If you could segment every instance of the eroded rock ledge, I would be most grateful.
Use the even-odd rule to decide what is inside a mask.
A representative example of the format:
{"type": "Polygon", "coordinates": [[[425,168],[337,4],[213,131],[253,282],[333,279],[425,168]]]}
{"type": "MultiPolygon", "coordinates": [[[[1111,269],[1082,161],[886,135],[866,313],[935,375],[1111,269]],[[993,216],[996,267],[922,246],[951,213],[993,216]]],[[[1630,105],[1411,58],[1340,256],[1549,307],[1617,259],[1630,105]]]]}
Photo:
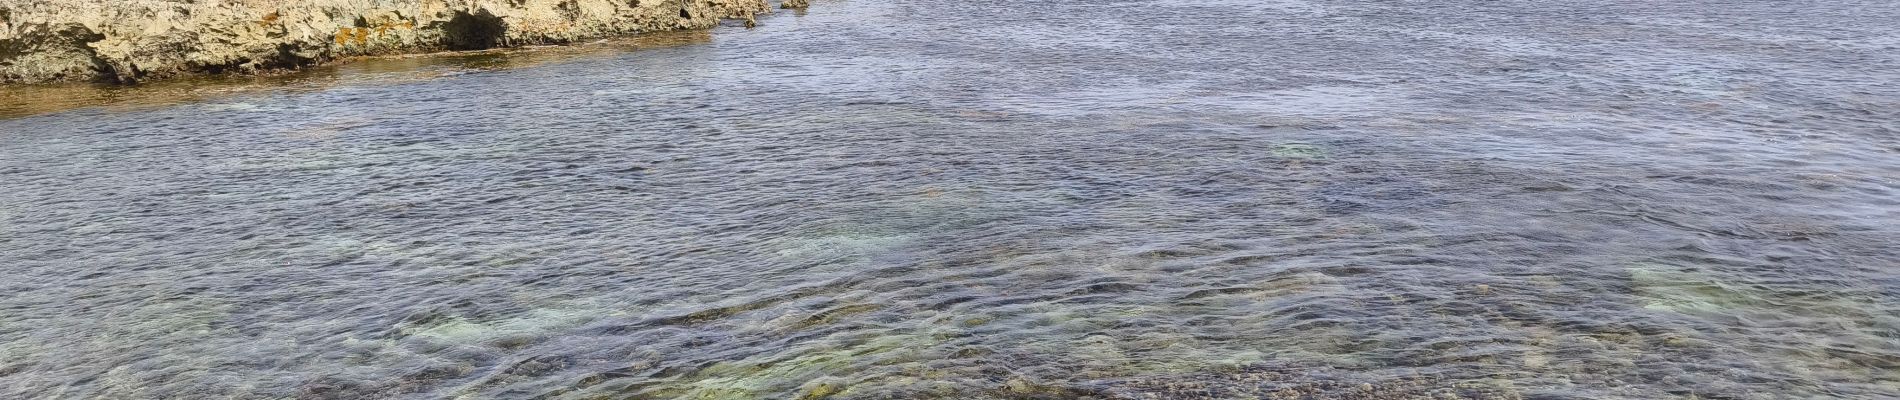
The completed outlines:
{"type": "Polygon", "coordinates": [[[591,38],[642,32],[713,27],[723,18],[742,18],[768,9],[767,0],[0,0],[0,83],[41,83],[67,81],[133,82],[190,74],[284,70],[319,64],[342,57],[564,43],[591,38]]]}

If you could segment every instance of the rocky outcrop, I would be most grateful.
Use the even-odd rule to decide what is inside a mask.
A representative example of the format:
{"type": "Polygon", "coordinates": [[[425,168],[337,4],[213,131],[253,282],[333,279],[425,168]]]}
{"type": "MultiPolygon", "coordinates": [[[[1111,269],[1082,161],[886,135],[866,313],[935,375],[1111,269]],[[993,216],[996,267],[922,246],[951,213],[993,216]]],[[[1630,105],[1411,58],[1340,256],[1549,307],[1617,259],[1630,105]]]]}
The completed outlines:
{"type": "Polygon", "coordinates": [[[770,8],[765,0],[0,0],[0,83],[35,83],[65,81],[131,82],[200,73],[253,72],[299,68],[351,56],[565,43],[583,39],[640,32],[713,27],[723,18],[743,18],[770,8]]]}

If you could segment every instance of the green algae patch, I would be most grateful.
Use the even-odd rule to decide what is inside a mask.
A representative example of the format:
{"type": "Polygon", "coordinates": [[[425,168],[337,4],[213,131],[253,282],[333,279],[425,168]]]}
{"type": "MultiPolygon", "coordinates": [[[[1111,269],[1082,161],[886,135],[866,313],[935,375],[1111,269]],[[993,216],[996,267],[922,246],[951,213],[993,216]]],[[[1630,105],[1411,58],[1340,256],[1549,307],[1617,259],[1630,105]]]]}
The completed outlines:
{"type": "Polygon", "coordinates": [[[987,316],[974,316],[963,319],[959,324],[963,327],[968,328],[973,328],[985,325],[991,322],[994,318],[987,316]]]}
{"type": "Polygon", "coordinates": [[[1189,301],[1206,301],[1227,296],[1238,296],[1257,301],[1297,294],[1337,289],[1339,284],[1338,279],[1318,272],[1303,272],[1273,277],[1253,285],[1221,287],[1197,290],[1184,295],[1180,300],[1189,301]]]}
{"type": "Polygon", "coordinates": [[[812,237],[791,239],[784,242],[777,255],[784,258],[798,260],[853,260],[878,254],[886,253],[916,241],[916,235],[898,234],[883,235],[869,232],[838,232],[833,234],[812,237]]]}
{"type": "Polygon", "coordinates": [[[832,378],[827,379],[819,379],[808,383],[801,388],[802,395],[798,396],[800,400],[816,400],[830,398],[834,395],[844,392],[848,386],[842,379],[832,378]]]}
{"type": "Polygon", "coordinates": [[[798,329],[808,328],[813,326],[830,324],[850,316],[872,312],[883,308],[883,305],[873,304],[851,304],[821,311],[805,319],[794,327],[798,329]]]}
{"type": "Polygon", "coordinates": [[[458,316],[436,320],[426,324],[398,327],[404,337],[434,345],[485,345],[503,347],[513,347],[559,331],[581,325],[608,314],[602,310],[579,308],[554,308],[550,309],[537,309],[514,317],[483,321],[472,320],[458,316]]]}
{"type": "Polygon", "coordinates": [[[1879,308],[1862,289],[1850,287],[1840,288],[1812,288],[1798,284],[1758,282],[1754,279],[1733,276],[1716,271],[1659,264],[1645,264],[1627,269],[1635,294],[1642,299],[1644,309],[1692,314],[1729,313],[1746,313],[1759,317],[1793,318],[1824,315],[1847,317],[1857,321],[1871,321],[1876,315],[1869,311],[1879,308]]]}
{"type": "Polygon", "coordinates": [[[1286,159],[1301,160],[1314,160],[1327,158],[1328,152],[1316,145],[1299,143],[1284,144],[1276,145],[1271,149],[1271,153],[1274,157],[1286,159]]]}
{"type": "Polygon", "coordinates": [[[1627,269],[1636,292],[1643,300],[1643,307],[1650,310],[1686,313],[1707,313],[1767,305],[1764,293],[1724,282],[1713,276],[1667,265],[1651,264],[1627,269]]]}

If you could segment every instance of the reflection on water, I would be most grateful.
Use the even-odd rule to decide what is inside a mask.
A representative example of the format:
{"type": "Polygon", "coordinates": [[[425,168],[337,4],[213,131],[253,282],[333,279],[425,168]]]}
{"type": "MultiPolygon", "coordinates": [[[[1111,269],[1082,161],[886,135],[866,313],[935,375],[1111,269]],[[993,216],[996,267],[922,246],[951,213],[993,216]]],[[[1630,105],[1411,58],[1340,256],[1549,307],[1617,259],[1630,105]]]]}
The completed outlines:
{"type": "Polygon", "coordinates": [[[209,78],[134,88],[8,88],[0,128],[0,226],[0,398],[1128,398],[1887,398],[1900,396],[1900,211],[1899,54],[1887,27],[1900,6],[1870,1],[1785,7],[1755,3],[1190,1],[1099,3],[972,1],[949,13],[938,2],[837,1],[762,20],[761,29],[659,35],[574,47],[364,60],[277,78],[209,78]]]}
{"type": "MultiPolygon", "coordinates": [[[[0,118],[14,118],[88,107],[100,107],[120,111],[127,111],[189,103],[213,101],[240,95],[276,92],[317,91],[339,86],[388,85],[451,77],[480,71],[523,68],[595,57],[609,57],[629,51],[709,43],[711,39],[710,31],[676,31],[602,40],[574,46],[551,46],[480,51],[356,58],[304,71],[260,76],[205,76],[143,84],[135,87],[101,84],[59,84],[11,86],[0,92],[0,118]]],[[[238,108],[249,107],[239,102],[238,108]]]]}

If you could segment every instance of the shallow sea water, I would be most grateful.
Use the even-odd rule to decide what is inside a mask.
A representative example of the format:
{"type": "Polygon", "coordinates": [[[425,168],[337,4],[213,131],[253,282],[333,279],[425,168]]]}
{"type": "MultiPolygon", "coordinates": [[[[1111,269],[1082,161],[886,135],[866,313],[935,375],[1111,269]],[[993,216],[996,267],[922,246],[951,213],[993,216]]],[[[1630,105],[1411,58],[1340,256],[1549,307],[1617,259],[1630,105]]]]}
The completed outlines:
{"type": "Polygon", "coordinates": [[[1759,1],[972,1],[839,0],[762,19],[762,27],[653,35],[569,48],[363,61],[284,77],[214,79],[132,88],[7,89],[0,128],[0,393],[0,398],[1018,399],[1270,398],[1741,399],[1900,397],[1900,28],[1900,2],[1856,0],[1811,4],[1759,1]]]}

